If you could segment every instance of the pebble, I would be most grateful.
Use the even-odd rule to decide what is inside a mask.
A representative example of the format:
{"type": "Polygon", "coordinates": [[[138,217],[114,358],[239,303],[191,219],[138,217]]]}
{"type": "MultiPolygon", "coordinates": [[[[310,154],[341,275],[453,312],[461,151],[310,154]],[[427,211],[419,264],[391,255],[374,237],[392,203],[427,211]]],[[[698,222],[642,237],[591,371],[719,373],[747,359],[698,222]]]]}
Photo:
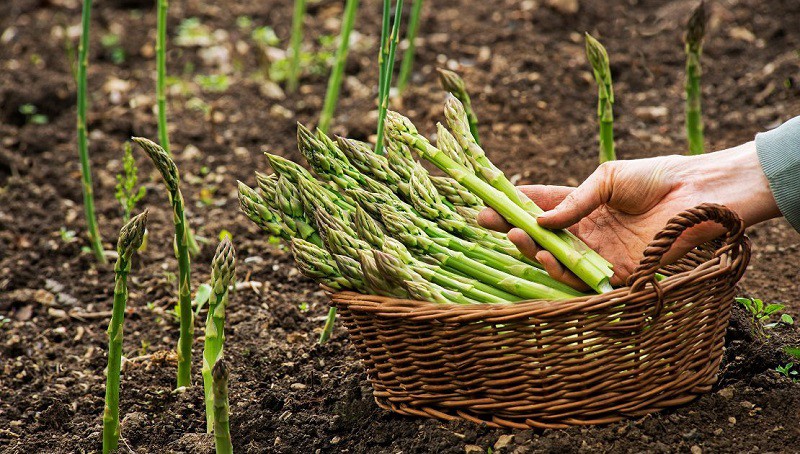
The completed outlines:
{"type": "Polygon", "coordinates": [[[578,0],[546,0],[546,4],[550,7],[562,14],[571,15],[577,13],[579,9],[579,4],[578,0]]]}
{"type": "Polygon", "coordinates": [[[304,390],[308,387],[304,384],[300,383],[294,383],[290,385],[290,388],[294,390],[304,390]]]}
{"type": "Polygon", "coordinates": [[[734,394],[733,390],[730,386],[720,390],[717,394],[722,397],[728,399],[732,398],[734,394]]]}
{"type": "Polygon", "coordinates": [[[509,434],[505,434],[500,436],[494,445],[494,449],[495,451],[499,451],[499,450],[507,447],[512,441],[514,437],[513,435],[509,434]]]}
{"type": "Polygon", "coordinates": [[[732,425],[736,424],[737,421],[735,417],[734,416],[730,416],[728,419],[728,422],[732,425]]]}
{"type": "Polygon", "coordinates": [[[465,445],[464,449],[466,454],[484,454],[485,451],[484,451],[482,447],[475,445],[465,445]]]}
{"type": "Polygon", "coordinates": [[[702,454],[702,449],[697,445],[693,445],[690,449],[692,454],[702,454]]]}

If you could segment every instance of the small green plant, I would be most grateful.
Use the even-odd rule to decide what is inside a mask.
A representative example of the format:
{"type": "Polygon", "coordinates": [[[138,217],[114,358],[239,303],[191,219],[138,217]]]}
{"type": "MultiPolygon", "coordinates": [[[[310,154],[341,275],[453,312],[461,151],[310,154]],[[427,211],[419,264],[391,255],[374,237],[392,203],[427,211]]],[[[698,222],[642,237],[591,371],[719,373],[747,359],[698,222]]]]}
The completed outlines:
{"type": "Polygon", "coordinates": [[[115,274],[114,296],[111,320],[107,331],[109,342],[105,403],[103,415],[103,453],[106,454],[117,450],[120,435],[119,422],[119,397],[124,315],[128,297],[127,279],[131,266],[131,258],[134,252],[139,249],[143,238],[147,219],[147,210],[132,219],[122,227],[117,244],[118,257],[114,268],[115,274]]]}
{"type": "Polygon", "coordinates": [[[309,308],[309,304],[306,302],[302,302],[298,305],[298,309],[302,312],[308,312],[309,308]]]}
{"type": "Polygon", "coordinates": [[[381,40],[381,46],[379,54],[379,82],[378,105],[378,116],[377,135],[375,151],[378,154],[382,154],[384,138],[385,121],[388,108],[393,71],[394,67],[396,50],[399,39],[399,31],[401,19],[403,0],[397,0],[395,5],[394,22],[389,29],[391,4],[391,0],[384,0],[383,5],[383,10],[381,40]]]}
{"type": "Polygon", "coordinates": [[[116,34],[111,33],[101,36],[101,44],[109,59],[115,64],[119,65],[125,62],[126,56],[125,52],[120,43],[120,36],[116,34]]]}
{"type": "Polygon", "coordinates": [[[782,314],[779,321],[775,323],[768,323],[771,316],[784,309],[785,305],[776,303],[766,304],[760,299],[756,298],[736,298],[735,300],[749,312],[755,321],[763,324],[767,328],[773,328],[779,323],[783,323],[789,325],[791,325],[795,322],[789,314],[782,314]]]}
{"type": "Polygon", "coordinates": [[[318,124],[319,129],[326,132],[330,126],[338,99],[340,90],[349,48],[350,35],[354,25],[356,12],[358,8],[359,0],[347,0],[345,4],[345,8],[339,36],[339,44],[329,78],[323,107],[318,124]]]}
{"type": "Polygon", "coordinates": [[[24,104],[19,107],[18,111],[25,117],[25,122],[28,124],[43,125],[49,123],[49,119],[47,115],[42,114],[38,113],[38,109],[35,105],[31,104],[24,104]]]}
{"type": "Polygon", "coordinates": [[[701,103],[702,96],[700,82],[702,71],[700,61],[706,26],[708,17],[704,2],[702,0],[691,16],[687,24],[687,29],[684,37],[686,58],[686,79],[685,83],[686,101],[685,106],[686,112],[685,125],[689,148],[689,154],[703,154],[704,148],[703,125],[701,103]]]}
{"type": "MultiPolygon", "coordinates": [[[[323,76],[328,69],[333,53],[334,41],[332,37],[325,35],[318,38],[319,50],[311,52],[299,50],[299,74],[306,74],[314,76],[323,76]]],[[[270,80],[277,83],[287,81],[291,77],[292,65],[292,58],[282,58],[270,63],[267,71],[267,75],[270,80]]]]}
{"type": "Polygon", "coordinates": [[[287,82],[287,87],[289,92],[296,91],[298,84],[300,69],[301,48],[303,36],[303,24],[306,8],[306,0],[295,0],[290,44],[290,67],[287,82]]]}
{"type": "Polygon", "coordinates": [[[76,241],[76,232],[73,230],[69,230],[65,227],[62,226],[59,231],[59,235],[62,241],[67,244],[71,243],[76,241]]]}
{"type": "Polygon", "coordinates": [[[608,55],[603,45],[587,32],[585,36],[586,44],[586,53],[593,72],[594,77],[598,86],[598,109],[597,113],[599,125],[600,162],[612,161],[616,159],[614,147],[613,122],[613,110],[614,96],[611,73],[608,55]]]}
{"type": "Polygon", "coordinates": [[[227,75],[223,74],[211,74],[209,75],[199,75],[195,76],[194,80],[201,88],[204,92],[213,93],[221,93],[227,91],[230,85],[230,81],[227,75]]]}
{"type": "Polygon", "coordinates": [[[207,283],[202,283],[197,289],[194,300],[191,302],[194,308],[195,317],[199,316],[199,314],[202,309],[209,300],[212,292],[212,287],[207,283]]]}
{"type": "Polygon", "coordinates": [[[249,30],[252,26],[253,22],[251,17],[246,15],[241,16],[237,17],[236,22],[238,28],[242,30],[249,30]]]}
{"type": "Polygon", "coordinates": [[[82,12],[82,31],[78,51],[77,90],[77,135],[79,155],[81,166],[82,185],[84,208],[90,246],[97,260],[102,264],[107,263],[97,223],[93,193],[93,187],[88,148],[88,139],[86,122],[87,108],[87,78],[91,0],[84,0],[82,12]]]}
{"type": "Polygon", "coordinates": [[[123,222],[127,222],[134,207],[146,194],[146,189],[143,185],[137,188],[138,180],[138,170],[132,152],[132,148],[130,142],[126,141],[124,145],[123,162],[123,171],[116,175],[117,183],[115,191],[115,197],[122,207],[123,213],[123,222]]]}
{"type": "Polygon", "coordinates": [[[183,196],[180,190],[180,176],[176,165],[163,148],[151,141],[144,138],[135,137],[131,139],[143,148],[161,174],[165,184],[173,211],[174,231],[174,251],[178,260],[179,270],[178,290],[179,298],[180,336],[177,350],[178,358],[177,388],[191,386],[191,356],[194,333],[193,313],[191,306],[191,293],[189,239],[189,227],[185,217],[183,196]]]}
{"type": "Polygon", "coordinates": [[[268,26],[262,26],[254,29],[251,33],[251,38],[255,41],[257,45],[269,47],[277,46],[280,42],[280,40],[272,28],[268,26]]]}
{"type": "Polygon", "coordinates": [[[774,369],[785,377],[790,379],[794,382],[797,382],[800,374],[800,372],[794,369],[794,363],[790,362],[782,366],[778,366],[774,369]]]}
{"type": "Polygon", "coordinates": [[[216,364],[222,360],[225,337],[224,331],[225,323],[225,315],[228,302],[229,287],[235,278],[236,259],[235,250],[230,240],[226,239],[219,242],[212,264],[212,275],[211,286],[213,293],[209,306],[206,322],[202,372],[203,378],[207,425],[207,432],[211,433],[216,427],[215,422],[215,414],[217,393],[215,393],[217,376],[212,374],[216,364]]]}
{"type": "Polygon", "coordinates": [[[212,32],[209,27],[201,23],[199,18],[194,17],[185,19],[178,25],[177,36],[175,41],[176,45],[183,47],[205,47],[210,45],[213,41],[212,32]]]}

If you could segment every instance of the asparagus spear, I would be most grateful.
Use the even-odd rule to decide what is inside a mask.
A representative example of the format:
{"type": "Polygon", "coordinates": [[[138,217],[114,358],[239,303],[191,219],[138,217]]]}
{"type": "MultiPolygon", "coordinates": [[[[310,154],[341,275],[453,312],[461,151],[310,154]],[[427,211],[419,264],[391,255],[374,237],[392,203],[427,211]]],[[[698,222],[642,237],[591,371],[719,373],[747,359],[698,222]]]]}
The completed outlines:
{"type": "Polygon", "coordinates": [[[297,238],[293,238],[290,243],[292,252],[299,270],[303,275],[316,280],[336,290],[353,289],[352,283],[343,277],[335,261],[328,251],[323,248],[304,240],[297,238]]]}
{"type": "Polygon", "coordinates": [[[408,187],[407,179],[404,179],[393,170],[386,156],[375,154],[367,143],[341,137],[337,137],[337,144],[350,163],[362,173],[384,183],[398,195],[408,196],[408,187]]]}
{"type": "Polygon", "coordinates": [[[318,191],[336,205],[346,210],[352,210],[354,202],[348,197],[337,192],[328,187],[321,184],[305,169],[299,165],[293,162],[279,156],[265,153],[273,170],[277,173],[286,177],[290,182],[302,186],[304,183],[307,188],[318,191]]]}
{"type": "Polygon", "coordinates": [[[354,25],[355,17],[358,7],[359,0],[346,0],[345,5],[344,15],[341,26],[339,38],[339,45],[335,57],[335,61],[328,82],[324,103],[319,122],[319,128],[324,131],[327,131],[331,120],[332,120],[339,94],[350,42],[350,35],[354,25]]]}
{"type": "MultiPolygon", "coordinates": [[[[258,187],[267,203],[272,204],[277,198],[277,182],[280,175],[275,173],[269,175],[256,171],[255,174],[258,187]]],[[[276,209],[277,209],[274,205],[269,205],[276,209]]]]}
{"type": "Polygon", "coordinates": [[[414,0],[408,26],[407,35],[408,46],[404,54],[399,74],[397,87],[399,92],[402,93],[410,79],[415,52],[416,44],[416,39],[419,28],[423,0],[414,0]]]}
{"type": "Polygon", "coordinates": [[[143,148],[161,174],[168,191],[169,199],[173,207],[174,237],[174,247],[179,267],[179,292],[180,336],[177,350],[178,359],[177,388],[191,386],[191,367],[192,345],[194,337],[194,322],[191,302],[190,261],[188,235],[189,227],[185,217],[183,196],[180,190],[180,179],[177,167],[164,149],[150,140],[138,137],[131,139],[143,148]]]}
{"type": "Polygon", "coordinates": [[[114,268],[115,274],[115,280],[114,297],[111,320],[107,331],[109,340],[109,347],[107,373],[105,403],[103,415],[103,454],[108,453],[117,449],[120,434],[119,425],[119,397],[124,315],[128,297],[127,278],[130,271],[132,254],[141,246],[146,227],[147,210],[141,214],[134,217],[121,229],[117,245],[118,257],[114,268]]]}
{"type": "Polygon", "coordinates": [[[408,291],[402,286],[397,284],[390,276],[383,274],[382,270],[378,268],[375,258],[373,249],[363,249],[358,251],[358,256],[367,289],[375,294],[403,298],[407,298],[409,295],[408,291]]]}
{"type": "Polygon", "coordinates": [[[456,97],[463,105],[467,115],[469,128],[470,132],[476,143],[480,144],[477,126],[478,120],[471,105],[471,100],[469,94],[467,93],[465,84],[462,78],[455,72],[439,68],[437,68],[440,83],[445,91],[456,97]]]}
{"type": "Polygon", "coordinates": [[[212,370],[213,388],[214,416],[214,431],[216,451],[217,454],[232,454],[233,450],[230,433],[229,420],[229,412],[228,389],[229,372],[223,359],[221,357],[214,365],[212,370]]]}
{"type": "Polygon", "coordinates": [[[450,177],[434,176],[433,175],[429,178],[439,194],[441,195],[457,209],[460,207],[479,210],[484,207],[483,201],[470,192],[450,177]]]}
{"type": "Polygon", "coordinates": [[[393,25],[390,32],[388,29],[389,17],[389,5],[391,0],[384,0],[381,43],[381,49],[379,55],[379,68],[378,120],[377,129],[376,153],[383,154],[382,149],[384,142],[384,130],[385,116],[388,108],[395,56],[396,48],[399,41],[399,27],[401,19],[403,0],[396,0],[393,25]]]}
{"type": "Polygon", "coordinates": [[[238,181],[238,195],[241,210],[246,214],[248,218],[260,227],[264,231],[274,236],[289,240],[293,235],[283,224],[278,213],[271,209],[264,200],[257,192],[240,181],[238,181]]]}
{"type": "MultiPolygon", "coordinates": [[[[609,267],[600,268],[588,255],[575,248],[578,244],[567,244],[564,239],[554,232],[540,227],[533,216],[504,193],[484,181],[433,146],[422,136],[417,133],[416,129],[408,119],[391,111],[387,117],[387,130],[390,138],[406,143],[419,152],[421,156],[430,161],[478,196],[489,206],[495,209],[512,224],[522,229],[591,287],[600,292],[612,290],[608,280],[613,273],[609,267]]],[[[478,162],[475,157],[472,162],[478,162]]],[[[525,197],[521,193],[519,197],[525,197]]]]}
{"type": "Polygon", "coordinates": [[[363,273],[359,261],[346,255],[332,254],[334,260],[343,277],[351,284],[354,290],[363,292],[367,290],[367,286],[365,282],[363,273]]]}
{"type": "Polygon", "coordinates": [[[307,217],[300,191],[285,177],[280,177],[277,182],[276,201],[281,209],[283,223],[289,227],[298,237],[309,241],[319,246],[322,246],[322,242],[312,221],[307,217]]]}
{"type": "Polygon", "coordinates": [[[686,98],[686,117],[685,124],[689,147],[689,155],[702,154],[704,151],[703,124],[701,106],[701,100],[702,94],[700,84],[702,73],[700,61],[705,32],[706,24],[708,17],[704,1],[701,1],[688,21],[685,37],[686,67],[686,80],[685,84],[686,98]]]}
{"type": "Polygon", "coordinates": [[[616,159],[614,148],[613,129],[613,110],[614,96],[608,56],[606,50],[599,41],[586,32],[586,49],[587,57],[592,67],[593,73],[598,86],[598,118],[600,131],[599,135],[600,149],[600,163],[616,159]]]}
{"type": "Polygon", "coordinates": [[[202,371],[206,412],[207,432],[210,433],[214,427],[214,397],[212,387],[212,364],[216,364],[222,357],[225,338],[224,330],[225,322],[225,313],[228,302],[228,290],[235,277],[236,260],[234,247],[228,238],[224,238],[218,246],[212,262],[212,274],[211,285],[213,294],[209,304],[206,323],[202,371]]]}

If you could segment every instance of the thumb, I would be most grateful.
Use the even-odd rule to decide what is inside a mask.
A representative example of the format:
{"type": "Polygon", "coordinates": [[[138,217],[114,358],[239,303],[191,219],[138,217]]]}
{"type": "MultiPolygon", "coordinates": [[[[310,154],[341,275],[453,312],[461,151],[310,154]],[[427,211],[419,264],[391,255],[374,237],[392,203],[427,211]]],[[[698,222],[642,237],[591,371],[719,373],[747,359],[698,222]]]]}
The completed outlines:
{"type": "Polygon", "coordinates": [[[613,177],[613,163],[609,162],[602,164],[578,187],[570,193],[555,207],[539,216],[536,221],[543,227],[553,229],[563,229],[575,224],[593,212],[596,208],[610,200],[613,177]]]}

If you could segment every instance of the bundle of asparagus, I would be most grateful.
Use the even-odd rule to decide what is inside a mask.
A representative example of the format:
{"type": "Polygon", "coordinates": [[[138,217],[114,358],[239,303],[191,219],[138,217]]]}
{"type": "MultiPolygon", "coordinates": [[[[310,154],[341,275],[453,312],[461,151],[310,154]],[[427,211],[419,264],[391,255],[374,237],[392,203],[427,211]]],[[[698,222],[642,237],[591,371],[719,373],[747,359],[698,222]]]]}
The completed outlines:
{"type": "MultiPolygon", "coordinates": [[[[298,147],[314,173],[278,155],[266,154],[274,174],[256,174],[258,190],[239,182],[241,210],[264,231],[289,242],[298,268],[305,275],[333,289],[456,304],[513,302],[528,299],[568,299],[583,294],[551,277],[536,263],[523,256],[505,236],[482,228],[475,222],[477,210],[489,205],[526,232],[597,292],[610,291],[611,265],[568,231],[551,231],[538,226],[536,218],[543,211],[519,191],[489,160],[473,134],[462,102],[450,95],[444,107],[449,128],[438,124],[436,147],[420,134],[408,119],[392,111],[387,114],[384,155],[375,153],[370,145],[351,139],[335,137],[298,125],[298,147]],[[448,176],[433,176],[413,157],[414,151],[444,171],[448,176]]],[[[335,311],[331,312],[323,337],[328,333],[335,311]]]]}

